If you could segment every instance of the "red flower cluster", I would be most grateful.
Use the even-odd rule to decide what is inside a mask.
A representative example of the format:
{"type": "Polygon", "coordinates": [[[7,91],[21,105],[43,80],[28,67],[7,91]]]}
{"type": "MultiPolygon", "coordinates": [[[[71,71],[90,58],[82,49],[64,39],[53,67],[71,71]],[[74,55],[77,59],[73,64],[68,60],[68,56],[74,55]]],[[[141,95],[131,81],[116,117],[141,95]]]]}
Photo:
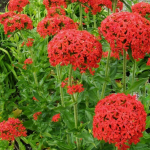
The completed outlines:
{"type": "Polygon", "coordinates": [[[33,28],[31,19],[26,15],[24,14],[17,14],[10,12],[11,13],[6,13],[2,15],[0,15],[1,21],[0,21],[4,26],[4,31],[6,35],[8,32],[13,32],[18,29],[18,30],[25,29],[29,29],[31,30],[33,28]]]}
{"type": "Polygon", "coordinates": [[[29,58],[25,60],[24,63],[25,64],[32,64],[33,62],[31,58],[29,58]]]}
{"type": "Polygon", "coordinates": [[[147,115],[141,102],[136,99],[136,95],[133,96],[129,95],[125,95],[124,93],[121,93],[117,94],[112,94],[99,101],[95,108],[95,115],[93,119],[93,136],[99,140],[105,140],[105,142],[114,143],[115,143],[116,148],[117,146],[119,150],[125,150],[131,146],[127,145],[132,143],[136,144],[140,141],[139,138],[142,137],[142,133],[145,129],[146,123],[146,117],[147,115]]]}
{"type": "Polygon", "coordinates": [[[8,18],[13,16],[17,14],[13,12],[7,12],[5,13],[0,15],[0,23],[4,25],[5,22],[8,18]]]}
{"type": "Polygon", "coordinates": [[[37,120],[39,115],[43,114],[41,113],[43,112],[37,112],[33,114],[33,115],[34,120],[37,120]]]}
{"type": "Polygon", "coordinates": [[[65,0],[43,0],[43,4],[44,4],[47,10],[51,7],[53,7],[62,6],[66,8],[67,6],[65,0]]]}
{"type": "Polygon", "coordinates": [[[47,12],[48,12],[46,17],[50,18],[55,16],[62,15],[66,15],[65,10],[59,6],[55,7],[53,7],[49,8],[47,12]]]}
{"type": "Polygon", "coordinates": [[[30,0],[11,0],[9,1],[8,10],[11,11],[16,11],[20,12],[23,11],[23,7],[24,7],[31,2],[28,1],[30,0]]]}
{"type": "Polygon", "coordinates": [[[71,95],[73,95],[75,93],[80,93],[85,90],[84,89],[83,86],[82,88],[83,84],[75,84],[77,85],[67,86],[67,93],[71,95]]]}
{"type": "Polygon", "coordinates": [[[25,66],[24,64],[23,69],[27,70],[25,69],[27,69],[27,65],[25,64],[32,64],[33,62],[31,58],[29,58],[24,61],[25,66]]]}
{"type": "Polygon", "coordinates": [[[51,18],[45,18],[40,22],[38,23],[37,27],[37,31],[41,36],[41,37],[45,38],[47,35],[51,36],[49,35],[54,35],[59,32],[61,31],[59,30],[73,29],[77,29],[78,27],[78,26],[73,20],[68,17],[61,15],[57,16],[55,16],[51,18]]]}
{"type": "Polygon", "coordinates": [[[60,113],[55,115],[52,117],[52,122],[58,122],[60,118],[60,113]]]}
{"type": "Polygon", "coordinates": [[[22,136],[26,137],[27,135],[26,129],[23,125],[19,119],[11,118],[10,118],[6,121],[4,121],[0,123],[0,136],[1,140],[9,140],[7,141],[13,140],[11,141],[15,140],[16,137],[20,137],[22,136]]]}
{"type": "Polygon", "coordinates": [[[74,93],[78,93],[77,92],[79,93],[85,90],[84,89],[83,86],[82,88],[83,84],[78,83],[78,80],[74,80],[72,76],[72,78],[71,83],[72,81],[71,85],[72,84],[71,86],[67,86],[68,84],[68,78],[67,78],[61,83],[61,87],[64,88],[66,85],[67,87],[67,93],[71,95],[74,93]]]}
{"type": "Polygon", "coordinates": [[[136,3],[136,4],[132,6],[132,12],[136,12],[140,14],[141,16],[145,17],[147,13],[149,16],[150,14],[150,4],[145,2],[139,2],[141,3],[136,3]]]}
{"type": "Polygon", "coordinates": [[[38,101],[40,100],[38,100],[34,97],[33,96],[33,100],[38,101]]]}
{"type": "Polygon", "coordinates": [[[150,59],[149,57],[146,65],[149,66],[150,66],[150,59]]]}
{"type": "Polygon", "coordinates": [[[133,58],[137,60],[138,61],[139,59],[143,59],[146,53],[150,53],[150,22],[144,18],[139,15],[140,14],[126,12],[122,12],[118,13],[115,13],[109,16],[101,22],[101,27],[99,27],[99,33],[104,35],[106,40],[110,43],[111,51],[119,54],[119,52],[123,53],[123,49],[127,50],[126,51],[130,48],[131,48],[133,58]]]}
{"type": "MultiPolygon", "coordinates": [[[[26,44],[27,47],[32,47],[34,39],[30,38],[28,38],[28,40],[26,44]]],[[[23,42],[21,46],[24,46],[25,42],[23,42]]]]}
{"type": "Polygon", "coordinates": [[[99,63],[102,56],[102,46],[96,39],[93,35],[86,31],[81,31],[73,29],[70,29],[61,31],[49,42],[48,47],[48,57],[50,58],[49,61],[50,62],[52,66],[57,66],[55,65],[61,64],[62,66],[70,64],[72,64],[74,70],[76,70],[76,68],[79,68],[81,73],[83,73],[88,69],[92,75],[95,72],[91,70],[93,69],[91,68],[95,68],[99,67],[98,63],[99,63]]]}
{"type": "Polygon", "coordinates": [[[68,79],[70,78],[65,78],[65,80],[63,80],[62,84],[61,82],[61,87],[64,88],[67,84],[68,86],[68,79]]]}

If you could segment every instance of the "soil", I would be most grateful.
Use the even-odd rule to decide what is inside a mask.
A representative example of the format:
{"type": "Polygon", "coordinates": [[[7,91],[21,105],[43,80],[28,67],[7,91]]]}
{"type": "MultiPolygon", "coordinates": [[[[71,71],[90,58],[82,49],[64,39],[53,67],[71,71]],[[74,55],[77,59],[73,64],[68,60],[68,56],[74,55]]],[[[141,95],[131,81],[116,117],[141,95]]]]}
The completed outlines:
{"type": "Polygon", "coordinates": [[[5,8],[9,0],[0,0],[0,12],[5,12],[5,8]]]}

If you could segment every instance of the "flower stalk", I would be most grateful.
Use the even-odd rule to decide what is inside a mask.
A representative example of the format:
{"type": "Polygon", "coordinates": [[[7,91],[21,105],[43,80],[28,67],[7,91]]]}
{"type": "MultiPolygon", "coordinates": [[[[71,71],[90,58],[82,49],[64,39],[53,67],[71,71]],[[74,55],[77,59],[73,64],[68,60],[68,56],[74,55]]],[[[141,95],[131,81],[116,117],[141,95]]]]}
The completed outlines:
{"type": "MultiPolygon", "coordinates": [[[[77,96],[73,95],[71,95],[71,97],[73,101],[74,103],[75,101],[74,108],[74,115],[75,127],[77,130],[78,126],[78,114],[77,101],[77,96]]],[[[72,65],[70,65],[69,72],[68,87],[70,85],[71,87],[72,83],[71,81],[72,73],[72,65]]],[[[79,147],[79,139],[76,137],[77,150],[81,149],[79,147]]]]}
{"type": "MultiPolygon", "coordinates": [[[[57,64],[56,68],[58,80],[59,84],[61,84],[61,75],[60,66],[58,65],[57,64]]],[[[64,108],[65,106],[64,99],[63,90],[63,89],[60,85],[60,92],[61,100],[61,104],[64,108]]]]}
{"type": "MultiPolygon", "coordinates": [[[[105,77],[108,77],[109,70],[109,66],[110,58],[111,50],[109,50],[108,53],[107,61],[106,66],[105,77]]],[[[106,83],[107,85],[106,81],[104,81],[102,89],[101,98],[102,100],[104,97],[106,87],[106,83]]],[[[113,13],[117,12],[116,11],[116,5],[118,0],[113,0],[113,13]]]]}
{"type": "Polygon", "coordinates": [[[126,52],[127,51],[123,50],[123,93],[125,93],[126,89],[126,52]]]}
{"type": "Polygon", "coordinates": [[[79,6],[80,18],[80,30],[83,30],[82,17],[82,4],[80,2],[79,6]]]}

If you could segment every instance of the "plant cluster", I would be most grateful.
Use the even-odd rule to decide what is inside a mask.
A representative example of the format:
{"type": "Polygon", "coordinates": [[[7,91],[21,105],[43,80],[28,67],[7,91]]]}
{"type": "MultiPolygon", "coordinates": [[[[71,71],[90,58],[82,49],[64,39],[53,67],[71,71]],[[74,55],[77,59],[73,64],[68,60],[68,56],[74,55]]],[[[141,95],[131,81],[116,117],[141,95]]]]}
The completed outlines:
{"type": "Polygon", "coordinates": [[[64,150],[94,150],[98,149],[105,150],[111,150],[116,149],[120,150],[137,149],[149,150],[150,148],[150,89],[149,77],[150,65],[150,22],[147,17],[149,14],[149,3],[138,3],[132,6],[132,12],[121,11],[124,5],[131,11],[131,2],[124,0],[40,0],[36,1],[26,0],[10,0],[8,4],[8,11],[0,15],[0,54],[0,89],[0,146],[4,149],[16,149],[24,150],[29,148],[35,150],[57,149],[64,150]]]}

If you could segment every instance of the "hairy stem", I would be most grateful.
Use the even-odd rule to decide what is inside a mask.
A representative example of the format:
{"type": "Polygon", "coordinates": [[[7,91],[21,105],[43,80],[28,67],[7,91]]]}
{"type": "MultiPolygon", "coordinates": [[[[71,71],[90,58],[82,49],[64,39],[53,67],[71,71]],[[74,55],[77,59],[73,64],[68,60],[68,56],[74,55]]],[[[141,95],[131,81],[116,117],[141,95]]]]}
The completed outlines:
{"type": "MultiPolygon", "coordinates": [[[[75,127],[77,130],[78,126],[78,114],[77,101],[77,96],[71,95],[71,97],[73,101],[74,103],[75,101],[74,108],[74,115],[75,127]]],[[[71,64],[69,70],[69,74],[68,85],[72,86],[70,85],[72,85],[72,80],[71,82],[72,78],[72,66],[71,64]]],[[[76,137],[77,150],[81,149],[79,147],[79,139],[76,137]]]]}
{"type": "MultiPolygon", "coordinates": [[[[61,85],[59,87],[60,91],[61,103],[62,106],[65,107],[64,99],[63,92],[63,87],[62,89],[61,85]]],[[[61,73],[59,65],[57,65],[56,68],[58,80],[59,84],[60,84],[61,84],[61,73]]]]}
{"type": "Polygon", "coordinates": [[[93,15],[94,24],[94,28],[97,28],[96,19],[96,15],[93,15]]]}
{"type": "MultiPolygon", "coordinates": [[[[109,66],[110,56],[111,50],[109,50],[107,60],[106,66],[105,77],[108,77],[109,70],[109,66]]],[[[107,82],[106,84],[106,80],[103,84],[101,96],[101,99],[105,98],[104,97],[106,86],[107,82]]]]}
{"type": "Polygon", "coordinates": [[[127,51],[123,50],[123,93],[125,93],[126,89],[126,52],[127,51]]]}
{"type": "Polygon", "coordinates": [[[80,18],[80,30],[83,30],[82,17],[82,4],[80,2],[79,6],[80,18]]]}

